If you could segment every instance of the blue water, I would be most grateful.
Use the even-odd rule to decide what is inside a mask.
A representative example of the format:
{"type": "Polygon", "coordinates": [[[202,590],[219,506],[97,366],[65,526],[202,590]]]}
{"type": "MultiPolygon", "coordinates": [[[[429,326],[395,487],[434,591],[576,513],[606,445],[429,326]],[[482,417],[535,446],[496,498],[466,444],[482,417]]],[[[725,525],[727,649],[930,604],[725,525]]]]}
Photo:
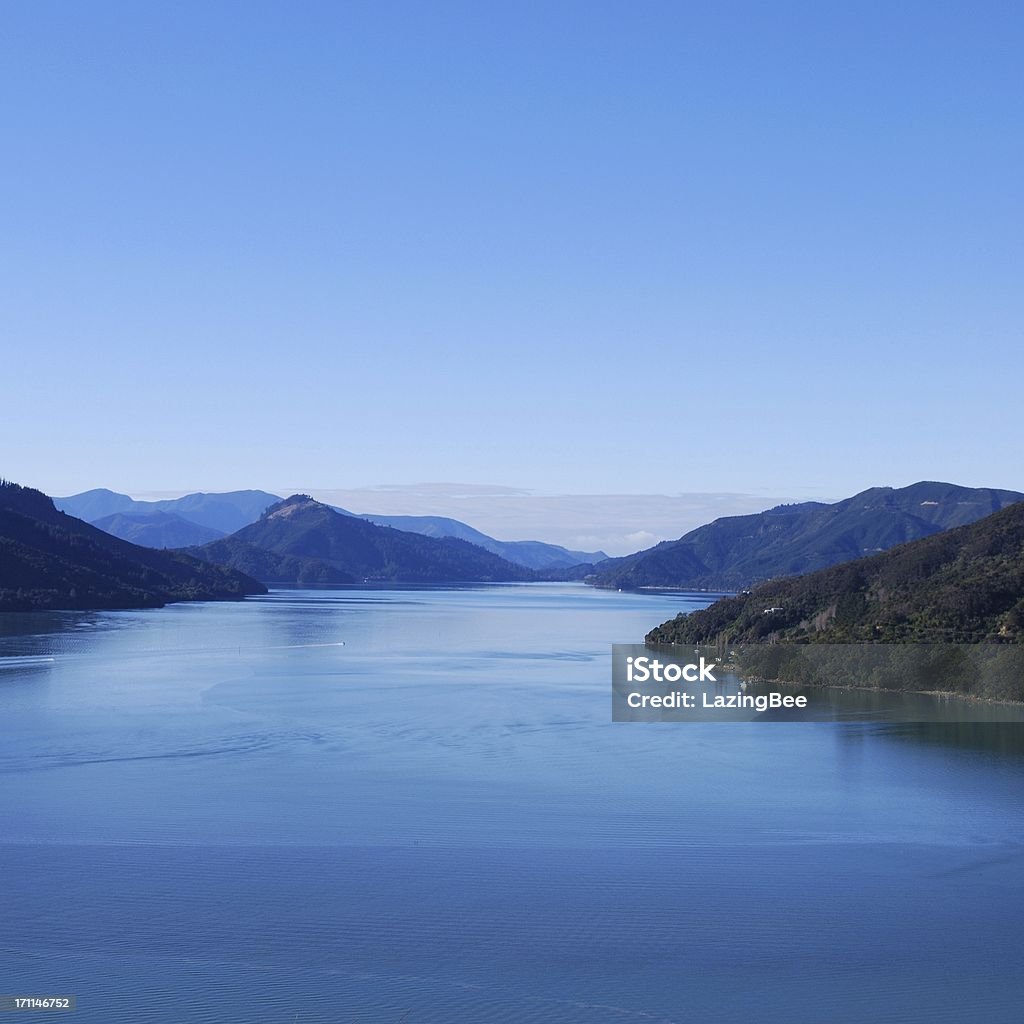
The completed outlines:
{"type": "Polygon", "coordinates": [[[0,616],[0,994],[76,994],[75,1021],[377,1022],[721,1022],[1020,1022],[1024,993],[1019,947],[1024,934],[1024,758],[984,744],[883,726],[827,723],[611,724],[610,644],[638,641],[651,626],[702,600],[694,596],[600,592],[570,584],[433,590],[290,591],[238,604],[180,605],[157,611],[0,616]]]}

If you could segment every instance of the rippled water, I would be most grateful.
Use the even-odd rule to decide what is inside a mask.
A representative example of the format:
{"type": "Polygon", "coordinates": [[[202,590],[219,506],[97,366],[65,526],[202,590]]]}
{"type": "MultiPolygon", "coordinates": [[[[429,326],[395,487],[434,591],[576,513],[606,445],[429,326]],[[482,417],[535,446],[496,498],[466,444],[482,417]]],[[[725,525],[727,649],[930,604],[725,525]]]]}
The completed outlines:
{"type": "Polygon", "coordinates": [[[1024,762],[1008,743],[869,724],[611,724],[610,644],[639,640],[649,627],[701,599],[675,595],[623,595],[564,584],[441,590],[280,592],[238,605],[185,605],[144,612],[0,616],[0,994],[76,994],[79,1021],[484,1022],[713,1022],[1020,1021],[1024,993],[1021,869],[1024,864],[1024,762]]]}

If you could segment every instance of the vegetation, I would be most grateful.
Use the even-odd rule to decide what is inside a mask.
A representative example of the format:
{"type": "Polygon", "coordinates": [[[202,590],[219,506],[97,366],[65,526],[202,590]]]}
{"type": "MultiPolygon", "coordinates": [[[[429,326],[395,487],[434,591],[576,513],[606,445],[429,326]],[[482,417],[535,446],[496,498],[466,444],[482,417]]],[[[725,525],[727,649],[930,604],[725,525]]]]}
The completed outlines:
{"type": "Polygon", "coordinates": [[[556,573],[584,563],[591,564],[606,559],[607,555],[603,551],[591,552],[574,551],[558,545],[537,541],[499,541],[458,520],[435,516],[393,516],[363,515],[362,518],[381,526],[390,526],[403,531],[438,537],[452,537],[462,539],[485,549],[515,564],[542,571],[551,570],[556,573]]]}
{"type": "Polygon", "coordinates": [[[51,499],[38,491],[0,480],[0,611],[157,607],[173,601],[239,599],[248,594],[265,592],[263,585],[239,572],[209,564],[179,552],[157,551],[127,543],[56,509],[51,499]]]}
{"type": "Polygon", "coordinates": [[[353,576],[320,559],[299,557],[273,552],[238,539],[231,537],[209,543],[191,552],[211,563],[228,566],[266,583],[282,583],[312,586],[325,585],[350,584],[357,582],[353,576]]]}
{"type": "Polygon", "coordinates": [[[174,513],[164,512],[153,512],[148,514],[116,513],[93,521],[93,525],[107,533],[141,546],[153,548],[179,548],[206,543],[223,536],[220,531],[194,523],[174,513]]]}
{"type": "Polygon", "coordinates": [[[736,653],[737,668],[746,677],[813,685],[829,685],[862,689],[949,693],[992,700],[1024,701],[1024,645],[1012,643],[992,644],[937,644],[933,643],[871,644],[772,644],[742,645],[736,653]]]}
{"type": "Polygon", "coordinates": [[[706,609],[677,617],[652,630],[645,639],[651,645],[714,644],[719,651],[736,650],[743,673],[767,679],[891,689],[951,691],[994,699],[1024,699],[1024,503],[1019,503],[969,525],[802,577],[775,581],[732,597],[723,598],[706,609]]]}
{"type": "Polygon", "coordinates": [[[850,562],[801,577],[774,581],[742,594],[717,601],[707,609],[678,617],[650,632],[650,642],[691,643],[715,641],[722,635],[732,644],[765,640],[826,643],[891,642],[1020,642],[1024,633],[1024,503],[1018,503],[968,526],[900,546],[882,554],[850,562]]]}
{"type": "MultiPolygon", "coordinates": [[[[131,542],[151,547],[191,547],[201,545],[232,533],[257,520],[268,507],[281,501],[279,496],[253,490],[218,493],[194,493],[175,499],[142,502],[106,489],[94,489],[54,500],[56,507],[131,542]]],[[[437,516],[401,516],[359,515],[377,526],[391,526],[401,531],[429,536],[458,538],[483,548],[515,564],[538,570],[564,569],[583,563],[594,563],[608,557],[602,552],[582,552],[539,541],[499,541],[458,520],[437,516]]],[[[353,514],[336,506],[328,506],[345,515],[353,514]]]]}
{"type": "Polygon", "coordinates": [[[973,522],[1010,504],[1024,500],[1024,494],[1002,490],[967,488],[945,483],[923,482],[901,489],[874,488],[832,505],[813,502],[781,506],[753,515],[723,518],[694,530],[680,538],[625,558],[612,559],[594,566],[592,581],[599,586],[627,589],[645,586],[667,586],[717,590],[736,590],[781,577],[804,574],[886,550],[901,544],[973,522]]]}
{"type": "Polygon", "coordinates": [[[195,555],[237,568],[247,566],[268,581],[314,582],[313,575],[333,573],[341,573],[346,580],[424,583],[517,581],[534,579],[532,572],[466,541],[448,537],[431,537],[374,524],[364,519],[343,514],[305,495],[294,495],[268,508],[260,519],[225,539],[192,550],[195,555]],[[270,562],[261,571],[254,549],[293,560],[289,562],[270,562]]]}

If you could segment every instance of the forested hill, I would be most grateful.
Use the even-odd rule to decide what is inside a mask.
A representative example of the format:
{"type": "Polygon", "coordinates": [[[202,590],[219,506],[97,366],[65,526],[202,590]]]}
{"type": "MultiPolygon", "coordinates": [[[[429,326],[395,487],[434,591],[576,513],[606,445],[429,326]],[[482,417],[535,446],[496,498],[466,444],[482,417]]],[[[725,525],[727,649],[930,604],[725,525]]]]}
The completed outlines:
{"type": "Polygon", "coordinates": [[[116,513],[96,520],[91,524],[105,532],[138,545],[153,548],[179,548],[206,543],[218,539],[223,535],[220,531],[194,523],[174,513],[154,512],[147,515],[139,515],[128,513],[116,513]]]}
{"type": "Polygon", "coordinates": [[[214,566],[179,552],[158,551],[125,542],[58,510],[49,497],[36,490],[0,480],[0,611],[157,607],[174,601],[239,599],[248,594],[265,592],[264,585],[234,570],[214,566]]]}
{"type": "Polygon", "coordinates": [[[515,564],[538,570],[549,570],[556,572],[583,564],[593,564],[608,558],[603,551],[591,552],[571,550],[555,544],[531,540],[501,541],[489,536],[461,521],[439,516],[396,515],[386,516],[365,514],[360,517],[380,526],[390,526],[400,530],[429,536],[458,538],[483,548],[515,564]]]}
{"type": "Polygon", "coordinates": [[[257,549],[291,559],[286,568],[276,561],[271,567],[274,572],[296,571],[309,581],[322,569],[324,582],[329,582],[328,570],[356,580],[424,583],[521,581],[533,579],[532,572],[464,540],[446,537],[431,537],[382,526],[338,512],[306,495],[294,495],[267,509],[260,519],[225,539],[192,550],[199,556],[232,565],[257,567],[257,549]]]}
{"type": "MultiPolygon", "coordinates": [[[[187,494],[181,498],[140,501],[107,489],[99,488],[52,500],[57,508],[130,542],[151,547],[185,548],[206,544],[230,534],[258,520],[265,510],[283,499],[279,496],[258,490],[187,494]]],[[[553,544],[535,540],[500,541],[460,521],[443,516],[362,514],[358,517],[380,526],[390,526],[404,532],[461,539],[485,549],[517,565],[536,570],[564,570],[582,563],[595,563],[608,557],[602,552],[575,551],[553,544]]],[[[239,560],[262,565],[277,578],[301,573],[308,581],[328,582],[326,576],[314,566],[268,562],[230,542],[213,550],[220,561],[232,547],[239,560]]],[[[354,514],[337,506],[329,506],[346,516],[354,514]]]]}
{"type": "Polygon", "coordinates": [[[1021,642],[1024,638],[1024,503],[1015,504],[972,524],[893,548],[889,551],[799,577],[774,581],[737,596],[723,599],[703,610],[678,617],[652,630],[646,638],[649,643],[700,643],[721,640],[737,644],[773,639],[796,642],[1021,642]]]}
{"type": "Polygon", "coordinates": [[[997,489],[964,487],[948,483],[922,482],[903,488],[875,487],[834,504],[815,502],[781,506],[753,515],[722,518],[654,548],[596,565],[590,581],[599,586],[622,588],[665,586],[704,589],[736,590],[781,577],[808,573],[973,522],[1011,504],[1024,500],[1023,493],[997,489]]]}

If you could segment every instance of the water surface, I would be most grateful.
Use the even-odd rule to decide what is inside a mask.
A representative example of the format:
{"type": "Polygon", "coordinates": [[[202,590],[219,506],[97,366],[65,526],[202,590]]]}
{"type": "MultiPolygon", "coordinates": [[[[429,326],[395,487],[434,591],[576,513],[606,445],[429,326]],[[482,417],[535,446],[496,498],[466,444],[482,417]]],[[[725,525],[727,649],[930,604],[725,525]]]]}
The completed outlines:
{"type": "Polygon", "coordinates": [[[284,591],[239,604],[179,605],[156,611],[0,616],[0,880],[0,993],[77,994],[76,1021],[377,1022],[685,1022],[1019,1021],[1024,989],[1021,969],[1024,764],[1009,745],[897,727],[833,723],[611,724],[610,644],[639,640],[651,626],[704,599],[678,594],[616,594],[569,584],[427,590],[284,591]]]}

